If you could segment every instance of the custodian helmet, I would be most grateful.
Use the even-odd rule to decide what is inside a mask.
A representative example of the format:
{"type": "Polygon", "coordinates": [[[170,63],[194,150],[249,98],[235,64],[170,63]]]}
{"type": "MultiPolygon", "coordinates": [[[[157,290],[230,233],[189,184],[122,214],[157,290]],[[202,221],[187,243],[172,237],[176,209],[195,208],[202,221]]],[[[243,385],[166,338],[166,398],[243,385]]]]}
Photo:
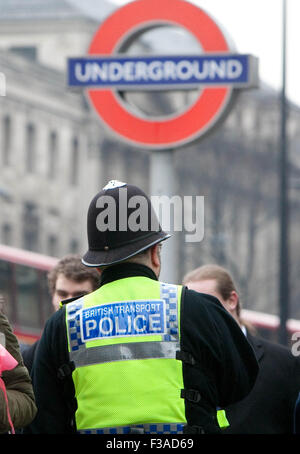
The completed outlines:
{"type": "Polygon", "coordinates": [[[83,257],[82,261],[86,266],[95,267],[111,265],[116,264],[132,257],[152,246],[170,237],[170,235],[164,232],[160,225],[149,198],[141,189],[133,185],[113,180],[108,183],[91,201],[88,211],[87,220],[88,250],[83,257]]]}

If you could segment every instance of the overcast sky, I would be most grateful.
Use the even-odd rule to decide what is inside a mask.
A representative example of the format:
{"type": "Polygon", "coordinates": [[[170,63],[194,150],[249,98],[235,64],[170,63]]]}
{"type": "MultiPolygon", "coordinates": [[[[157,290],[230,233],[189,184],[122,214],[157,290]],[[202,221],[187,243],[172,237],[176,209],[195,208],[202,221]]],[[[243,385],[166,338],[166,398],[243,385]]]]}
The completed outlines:
{"type": "MultiPolygon", "coordinates": [[[[227,30],[234,42],[238,52],[252,54],[259,57],[259,70],[260,78],[276,89],[282,89],[282,6],[284,0],[189,0],[193,3],[202,8],[213,17],[227,30]]],[[[286,89],[288,97],[300,106],[300,28],[299,24],[300,18],[300,0],[286,0],[287,8],[287,42],[286,89]]],[[[109,0],[119,6],[130,2],[127,0],[109,0]]]]}

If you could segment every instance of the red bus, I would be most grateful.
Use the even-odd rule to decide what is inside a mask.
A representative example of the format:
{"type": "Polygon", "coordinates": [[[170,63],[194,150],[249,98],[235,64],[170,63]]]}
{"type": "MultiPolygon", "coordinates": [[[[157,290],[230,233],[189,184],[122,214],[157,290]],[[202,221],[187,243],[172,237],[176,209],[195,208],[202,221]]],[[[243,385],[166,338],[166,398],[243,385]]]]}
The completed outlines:
{"type": "MultiPolygon", "coordinates": [[[[241,318],[251,326],[252,325],[257,333],[262,337],[267,339],[271,341],[278,342],[280,322],[279,316],[250,310],[243,309],[241,314],[241,318]]],[[[286,324],[287,328],[288,336],[291,345],[293,338],[293,334],[298,332],[300,337],[300,320],[293,319],[289,319],[286,324]]]]}
{"type": "Polygon", "coordinates": [[[4,311],[9,320],[20,343],[31,343],[38,339],[46,321],[53,311],[47,281],[47,272],[57,263],[58,259],[32,252],[6,246],[0,244],[0,293],[4,298],[4,311]]]}

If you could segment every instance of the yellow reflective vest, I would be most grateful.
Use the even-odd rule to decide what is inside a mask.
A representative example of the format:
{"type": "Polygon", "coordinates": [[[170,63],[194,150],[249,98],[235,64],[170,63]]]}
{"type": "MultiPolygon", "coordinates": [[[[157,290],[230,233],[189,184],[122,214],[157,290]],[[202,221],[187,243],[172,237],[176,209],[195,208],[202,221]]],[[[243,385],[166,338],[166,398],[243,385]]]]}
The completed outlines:
{"type": "Polygon", "coordinates": [[[183,427],[186,423],[184,401],[180,396],[183,387],[182,362],[175,359],[176,351],[180,349],[180,303],[182,287],[163,283],[142,276],[130,277],[107,283],[94,292],[66,305],[66,320],[69,355],[75,366],[72,375],[78,407],[75,415],[77,430],[84,433],[132,433],[140,429],[146,433],[182,433],[183,427]]]}

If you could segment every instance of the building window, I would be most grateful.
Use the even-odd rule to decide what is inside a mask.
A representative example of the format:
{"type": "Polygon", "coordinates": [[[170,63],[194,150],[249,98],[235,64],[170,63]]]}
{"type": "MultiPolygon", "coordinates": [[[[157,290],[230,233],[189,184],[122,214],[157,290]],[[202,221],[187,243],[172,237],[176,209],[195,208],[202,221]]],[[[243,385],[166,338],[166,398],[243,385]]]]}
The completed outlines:
{"type": "Polygon", "coordinates": [[[71,168],[70,180],[70,184],[74,186],[78,184],[79,176],[79,145],[78,140],[75,136],[72,140],[71,153],[71,163],[70,170],[71,168]]]}
{"type": "Polygon", "coordinates": [[[77,240],[75,239],[71,239],[70,244],[70,253],[73,254],[77,254],[79,251],[79,244],[77,240]]]}
{"type": "Polygon", "coordinates": [[[2,161],[4,166],[5,166],[9,165],[10,161],[11,145],[11,119],[8,115],[3,118],[3,127],[2,154],[2,161]]]}
{"type": "Polygon", "coordinates": [[[5,223],[2,227],[2,243],[9,246],[10,245],[12,245],[12,228],[10,224],[5,223]]]}
{"type": "Polygon", "coordinates": [[[58,141],[56,132],[52,131],[49,136],[49,162],[48,175],[50,179],[54,179],[57,172],[58,164],[58,152],[57,143],[58,141]]]}
{"type": "Polygon", "coordinates": [[[39,219],[37,206],[34,203],[28,202],[24,204],[23,213],[23,245],[24,249],[34,251],[38,251],[39,241],[39,219]]]}
{"type": "Polygon", "coordinates": [[[32,173],[35,171],[36,151],[36,135],[35,128],[33,124],[29,123],[26,127],[26,146],[25,150],[26,158],[25,156],[26,161],[25,162],[26,170],[28,173],[32,173]]]}
{"type": "Polygon", "coordinates": [[[33,46],[12,46],[11,48],[10,46],[10,51],[15,53],[19,55],[32,61],[36,61],[37,59],[37,48],[33,46]]]}
{"type": "Polygon", "coordinates": [[[49,235],[48,240],[48,253],[50,256],[54,256],[54,257],[58,256],[58,240],[57,236],[53,235],[49,235]]]}

